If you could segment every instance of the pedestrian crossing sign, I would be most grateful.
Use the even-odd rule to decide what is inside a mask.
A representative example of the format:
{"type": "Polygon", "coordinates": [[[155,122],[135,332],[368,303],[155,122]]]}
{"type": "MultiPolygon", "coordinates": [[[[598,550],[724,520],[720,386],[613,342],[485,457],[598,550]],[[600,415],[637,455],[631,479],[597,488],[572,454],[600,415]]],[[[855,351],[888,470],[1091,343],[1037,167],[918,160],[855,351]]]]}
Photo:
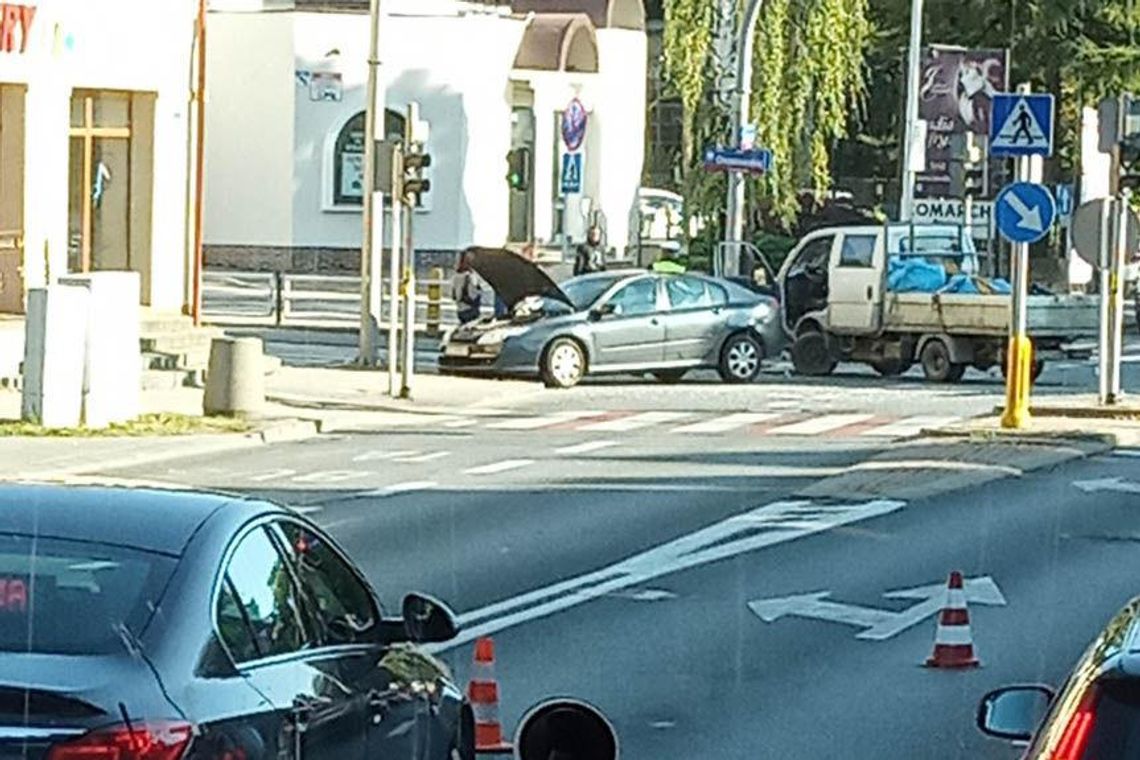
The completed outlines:
{"type": "Polygon", "coordinates": [[[1052,95],[1014,94],[1005,93],[995,95],[992,108],[990,138],[990,156],[997,157],[1051,156],[1053,152],[1053,127],[1054,99],[1052,95]]]}

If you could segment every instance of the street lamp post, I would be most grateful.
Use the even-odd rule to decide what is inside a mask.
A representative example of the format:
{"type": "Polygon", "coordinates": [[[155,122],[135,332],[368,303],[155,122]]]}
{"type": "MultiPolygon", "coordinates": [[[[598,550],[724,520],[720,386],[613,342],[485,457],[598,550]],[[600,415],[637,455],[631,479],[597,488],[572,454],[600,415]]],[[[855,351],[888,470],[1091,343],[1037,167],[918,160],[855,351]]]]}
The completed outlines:
{"type": "MultiPolygon", "coordinates": [[[[377,101],[379,97],[379,41],[381,21],[381,0],[370,0],[370,37],[365,119],[363,225],[361,260],[361,305],[359,331],[359,360],[362,366],[375,366],[379,359],[377,342],[381,309],[382,238],[383,210],[382,199],[378,202],[376,187],[376,142],[378,114],[377,101]]],[[[393,361],[394,347],[389,345],[389,363],[393,361]]],[[[389,276],[396,276],[394,271],[389,276]]]]}
{"type": "Polygon", "coordinates": [[[900,204],[900,221],[912,220],[913,214],[916,173],[913,169],[916,148],[915,139],[918,134],[919,108],[919,89],[923,20],[923,0],[912,0],[910,36],[907,75],[907,95],[902,167],[902,188],[900,204]]]}
{"type": "MultiPolygon", "coordinates": [[[[736,95],[735,100],[736,110],[733,123],[734,134],[731,139],[735,142],[739,140],[743,128],[750,118],[751,96],[751,76],[755,29],[764,0],[749,0],[742,22],[737,50],[736,95]]],[[[744,236],[744,213],[746,204],[744,172],[734,170],[727,173],[728,184],[726,210],[726,240],[730,243],[742,243],[744,236]]]]}

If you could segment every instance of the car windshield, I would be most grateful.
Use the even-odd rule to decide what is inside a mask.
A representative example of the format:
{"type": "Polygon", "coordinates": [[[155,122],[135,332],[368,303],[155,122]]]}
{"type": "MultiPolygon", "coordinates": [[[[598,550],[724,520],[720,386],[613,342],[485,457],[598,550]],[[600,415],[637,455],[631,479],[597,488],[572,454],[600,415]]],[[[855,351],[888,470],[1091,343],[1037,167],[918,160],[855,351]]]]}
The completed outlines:
{"type": "Polygon", "coordinates": [[[545,698],[570,698],[605,710],[625,760],[1008,760],[1022,751],[976,725],[981,699],[1027,683],[1062,692],[1080,655],[1140,588],[1140,0],[0,0],[0,535],[0,645],[0,760],[231,758],[449,760],[517,754],[519,760],[614,758],[548,739],[571,723],[567,712],[534,710],[545,698]],[[3,490],[41,483],[96,484],[105,525],[20,522],[3,490]],[[89,722],[27,709],[62,695],[99,710],[89,722]],[[194,744],[177,752],[119,722],[150,731],[184,720],[194,744]],[[106,728],[89,742],[58,748],[43,733],[106,728]],[[207,517],[179,503],[186,490],[220,500],[207,517]],[[130,492],[155,490],[161,503],[119,508],[130,492]],[[161,685],[156,699],[134,694],[130,673],[161,685]]]}
{"type": "Polygon", "coordinates": [[[102,544],[20,535],[0,534],[0,652],[71,655],[98,655],[122,652],[149,618],[176,563],[175,559],[154,553],[102,544]]]}
{"type": "Polygon", "coordinates": [[[595,303],[601,296],[622,277],[616,275],[610,276],[589,275],[568,280],[560,284],[560,287],[578,311],[585,310],[595,303]]]}

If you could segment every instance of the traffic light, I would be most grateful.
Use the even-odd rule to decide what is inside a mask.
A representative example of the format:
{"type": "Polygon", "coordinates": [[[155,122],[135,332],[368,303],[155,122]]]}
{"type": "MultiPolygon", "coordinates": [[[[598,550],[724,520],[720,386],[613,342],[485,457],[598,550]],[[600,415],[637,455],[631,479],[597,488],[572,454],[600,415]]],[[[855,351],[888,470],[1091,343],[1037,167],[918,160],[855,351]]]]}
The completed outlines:
{"type": "Polygon", "coordinates": [[[424,170],[432,165],[431,155],[425,152],[422,143],[412,143],[407,146],[403,159],[404,176],[403,191],[408,203],[419,206],[422,195],[430,192],[431,186],[430,181],[424,177],[424,170]]]}
{"type": "Polygon", "coordinates": [[[508,169],[507,177],[510,188],[519,192],[528,190],[530,185],[531,161],[531,153],[529,148],[519,147],[511,150],[507,155],[508,169]]]}

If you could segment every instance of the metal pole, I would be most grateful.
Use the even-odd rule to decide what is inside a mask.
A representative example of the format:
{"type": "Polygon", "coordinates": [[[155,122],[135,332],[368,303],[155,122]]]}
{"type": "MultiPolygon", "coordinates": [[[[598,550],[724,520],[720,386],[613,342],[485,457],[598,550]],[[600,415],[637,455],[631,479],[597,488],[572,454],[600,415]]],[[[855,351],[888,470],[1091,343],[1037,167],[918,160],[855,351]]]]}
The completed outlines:
{"type": "Polygon", "coordinates": [[[203,231],[205,168],[205,102],[207,53],[206,48],[207,0],[199,0],[197,22],[198,41],[197,39],[197,80],[195,98],[195,140],[196,144],[194,200],[194,257],[192,277],[193,281],[191,312],[193,324],[200,325],[202,314],[202,277],[204,262],[204,235],[203,231]]]}
{"type": "Polygon", "coordinates": [[[379,88],[379,58],[381,15],[381,0],[370,0],[370,37],[366,102],[364,160],[363,230],[361,260],[361,305],[359,329],[359,361],[364,366],[377,366],[377,334],[381,310],[380,297],[381,287],[382,235],[377,234],[376,219],[382,218],[382,197],[378,206],[375,188],[376,146],[379,88]],[[378,215],[377,206],[381,211],[378,215]]]}
{"type": "Polygon", "coordinates": [[[398,366],[399,350],[400,298],[399,296],[401,248],[404,242],[402,227],[403,204],[398,189],[403,181],[403,150],[401,146],[394,153],[392,164],[392,182],[393,192],[390,211],[391,239],[388,274],[388,305],[387,357],[388,395],[394,397],[398,396],[399,392],[398,366]]]}
{"type": "Polygon", "coordinates": [[[411,398],[414,377],[416,305],[417,301],[415,267],[415,255],[413,237],[413,223],[414,207],[411,203],[403,204],[405,209],[405,222],[404,229],[405,237],[404,248],[405,252],[404,263],[405,267],[404,286],[405,290],[404,309],[404,335],[401,398],[407,399],[411,398]]]}
{"type": "Polygon", "coordinates": [[[1130,191],[1126,188],[1121,191],[1116,218],[1115,248],[1112,261],[1111,284],[1111,328],[1108,364],[1107,402],[1111,405],[1119,404],[1121,393],[1121,358],[1123,339],[1124,307],[1124,285],[1123,276],[1126,262],[1130,254],[1128,247],[1128,233],[1130,209],[1130,191]]]}
{"type": "Polygon", "coordinates": [[[1098,362],[1098,403],[1103,406],[1110,404],[1110,371],[1109,367],[1112,323],[1110,291],[1111,287],[1111,268],[1110,261],[1112,257],[1111,237],[1115,229],[1114,201],[1106,199],[1101,208],[1100,233],[1100,250],[1098,254],[1099,305],[1098,362]]]}
{"type": "Polygon", "coordinates": [[[902,173],[902,190],[900,202],[900,220],[909,222],[913,214],[916,173],[912,171],[915,150],[914,139],[918,130],[919,110],[919,89],[923,20],[923,0],[912,0],[910,36],[907,77],[907,94],[902,173]]]}
{"type": "MultiPolygon", "coordinates": [[[[751,76],[755,29],[764,0],[750,0],[741,23],[738,47],[735,102],[737,109],[734,117],[732,142],[739,141],[742,129],[750,118],[751,96],[751,76]]],[[[728,184],[726,208],[726,241],[740,243],[744,237],[744,213],[746,204],[744,172],[731,170],[727,175],[728,184]]]]}
{"type": "MultiPolygon", "coordinates": [[[[1011,282],[1012,286],[1010,334],[1006,358],[1007,402],[1001,422],[1003,427],[1017,429],[1025,427],[1029,420],[1029,397],[1034,359],[1032,342],[1028,335],[1027,318],[1029,247],[1028,243],[1013,243],[1011,247],[1011,282]]],[[[1029,157],[1021,157],[1016,160],[1016,175],[1019,182],[1029,181],[1031,170],[1029,157]]]]}

